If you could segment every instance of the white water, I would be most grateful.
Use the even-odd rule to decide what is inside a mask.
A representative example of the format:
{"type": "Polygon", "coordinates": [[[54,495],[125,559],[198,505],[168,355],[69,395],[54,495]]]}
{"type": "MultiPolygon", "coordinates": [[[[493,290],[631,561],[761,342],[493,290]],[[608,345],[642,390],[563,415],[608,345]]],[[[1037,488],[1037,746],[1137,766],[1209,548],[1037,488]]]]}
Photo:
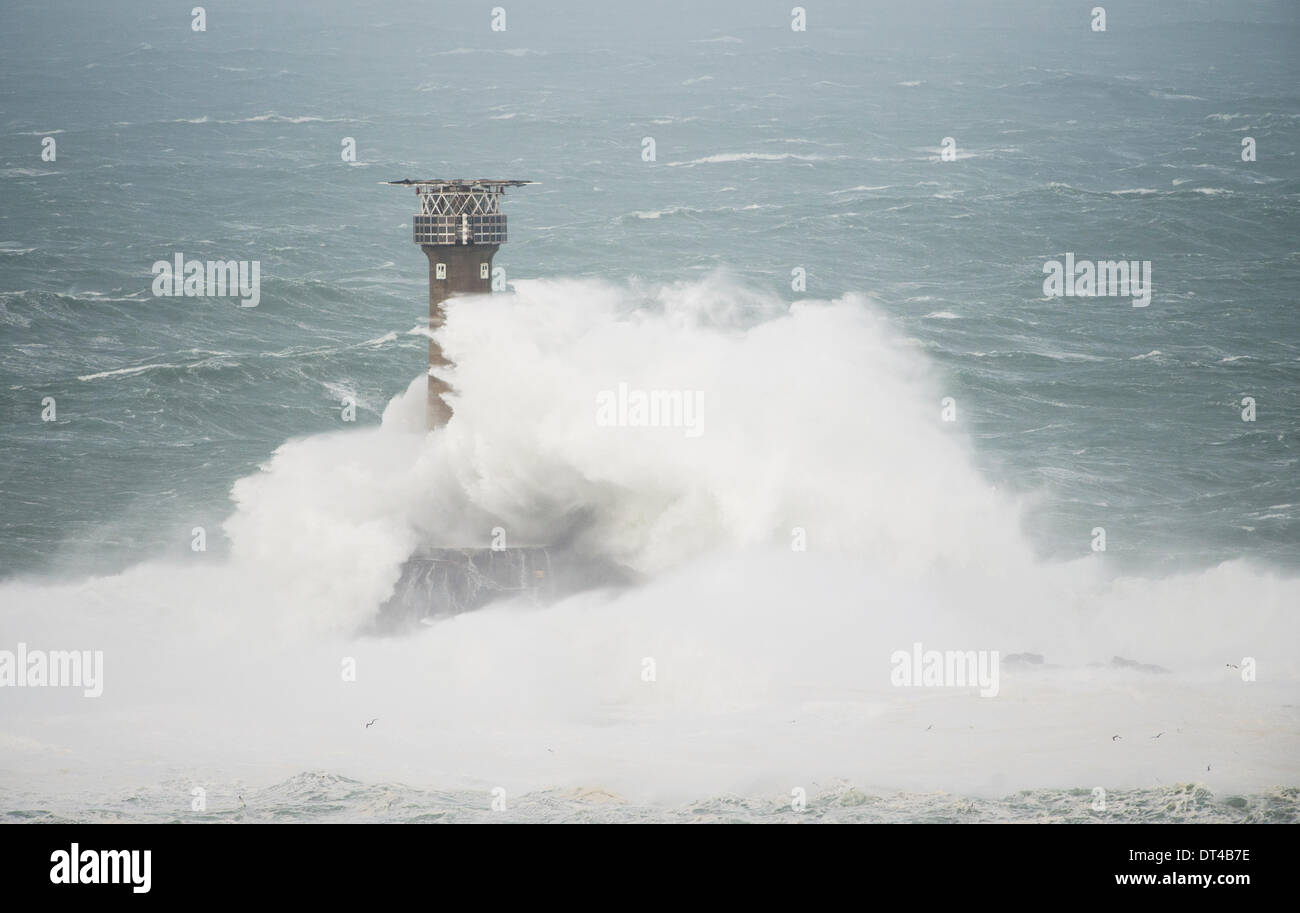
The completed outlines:
{"type": "Polygon", "coordinates": [[[657,802],[731,793],[777,795],[838,777],[866,787],[997,795],[1028,787],[1123,787],[1198,780],[1219,791],[1296,783],[1299,584],[1237,561],[1196,575],[1156,580],[1114,579],[1098,556],[1065,565],[1040,562],[1019,530],[1019,509],[976,472],[960,426],[939,421],[942,391],[919,350],[893,336],[863,298],[786,306],[717,277],[667,288],[624,288],[585,282],[518,282],[517,291],[452,307],[443,345],[455,362],[456,418],[443,432],[422,434],[424,377],[387,406],[382,426],[287,442],[261,472],[234,484],[229,557],[195,553],[186,563],[146,562],[121,575],[78,582],[8,581],[0,584],[0,648],[103,649],[106,694],[90,701],[73,689],[0,690],[0,773],[9,783],[68,794],[81,782],[138,783],[176,775],[269,783],[307,768],[442,787],[594,787],[657,802]],[[615,559],[646,575],[647,583],[625,592],[584,594],[547,607],[499,605],[393,640],[354,637],[391,590],[405,557],[421,541],[485,546],[498,525],[513,545],[572,539],[580,552],[615,559]],[[918,641],[933,649],[1040,653],[1057,668],[1002,668],[1000,696],[980,699],[971,689],[891,688],[889,655],[918,641]],[[689,438],[680,428],[605,428],[595,424],[595,396],[623,382],[640,389],[704,390],[703,435],[689,438]],[[1117,655],[1168,668],[1169,674],[1092,667],[1117,655]],[[1249,655],[1258,661],[1258,682],[1225,667],[1249,655]],[[342,658],[356,658],[358,681],[341,682],[342,658]],[[791,528],[806,529],[808,551],[791,551],[791,528]],[[656,681],[642,681],[643,659],[655,659],[656,681]]]}

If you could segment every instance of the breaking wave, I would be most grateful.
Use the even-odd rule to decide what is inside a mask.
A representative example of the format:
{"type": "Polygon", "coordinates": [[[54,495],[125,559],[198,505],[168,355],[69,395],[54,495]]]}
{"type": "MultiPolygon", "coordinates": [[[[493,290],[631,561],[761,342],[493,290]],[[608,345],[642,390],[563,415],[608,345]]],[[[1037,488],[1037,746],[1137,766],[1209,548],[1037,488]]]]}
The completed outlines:
{"type": "Polygon", "coordinates": [[[1216,790],[1295,783],[1300,583],[1240,561],[1173,578],[1116,577],[1080,530],[1082,559],[1064,564],[1041,560],[1020,526],[1023,507],[978,472],[960,425],[939,420],[944,388],[921,352],[901,340],[864,296],[788,304],[718,276],[663,287],[538,280],[451,310],[440,340],[453,361],[454,421],[434,434],[423,433],[424,374],[386,406],[381,425],[285,442],[260,470],[236,482],[223,531],[230,549],[143,563],[119,575],[78,581],[10,580],[0,583],[5,638],[39,647],[105,650],[105,695],[99,704],[46,689],[29,700],[4,702],[0,728],[8,769],[32,779],[58,768],[131,778],[150,768],[238,769],[265,784],[326,764],[351,776],[400,777],[418,783],[601,788],[651,801],[686,801],[733,790],[750,796],[833,779],[868,787],[1002,794],[1020,788],[1142,787],[1204,779],[1216,790]],[[502,603],[393,639],[358,637],[396,584],[404,560],[422,543],[486,546],[497,526],[515,543],[565,542],[580,559],[619,563],[640,575],[637,586],[578,594],[552,604],[502,603]],[[998,698],[982,699],[968,689],[892,687],[890,655],[919,642],[939,650],[998,650],[1006,661],[998,698]],[[702,393],[699,434],[676,427],[605,427],[596,421],[597,397],[617,387],[702,393]],[[1247,683],[1227,664],[1257,658],[1260,680],[1247,683]],[[356,682],[340,682],[340,663],[355,662],[356,682]]]}

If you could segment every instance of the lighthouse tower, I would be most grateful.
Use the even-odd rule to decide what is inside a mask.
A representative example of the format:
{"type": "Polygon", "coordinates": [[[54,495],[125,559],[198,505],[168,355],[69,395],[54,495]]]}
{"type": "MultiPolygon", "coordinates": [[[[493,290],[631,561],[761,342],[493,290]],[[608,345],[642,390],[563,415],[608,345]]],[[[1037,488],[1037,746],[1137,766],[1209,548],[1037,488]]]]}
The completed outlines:
{"type": "MultiPolygon", "coordinates": [[[[623,585],[635,578],[626,568],[588,556],[579,563],[566,556],[566,548],[516,542],[495,541],[498,530],[488,527],[477,543],[426,543],[406,560],[393,592],[372,624],[376,633],[392,633],[481,607],[497,599],[526,597],[538,601],[560,593],[593,587],[623,585]]],[[[413,239],[429,259],[429,327],[432,332],[444,325],[448,298],[492,291],[492,260],[500,245],[507,241],[506,218],[499,207],[506,188],[535,182],[512,180],[407,180],[387,183],[414,187],[420,200],[419,211],[413,218],[413,239]]],[[[427,427],[432,430],[446,425],[453,414],[445,396],[451,389],[443,376],[450,365],[437,341],[429,340],[427,427]]]]}
{"type": "MultiPolygon", "coordinates": [[[[419,199],[419,212],[413,216],[413,239],[427,256],[429,267],[429,328],[433,333],[445,323],[445,301],[453,296],[488,293],[492,286],[492,260],[500,245],[507,240],[506,215],[500,211],[500,201],[507,188],[534,182],[516,180],[405,180],[388,184],[414,187],[419,199]]],[[[437,341],[431,338],[429,344],[427,427],[431,430],[447,424],[453,413],[444,396],[452,389],[441,376],[450,365],[437,341]]]]}

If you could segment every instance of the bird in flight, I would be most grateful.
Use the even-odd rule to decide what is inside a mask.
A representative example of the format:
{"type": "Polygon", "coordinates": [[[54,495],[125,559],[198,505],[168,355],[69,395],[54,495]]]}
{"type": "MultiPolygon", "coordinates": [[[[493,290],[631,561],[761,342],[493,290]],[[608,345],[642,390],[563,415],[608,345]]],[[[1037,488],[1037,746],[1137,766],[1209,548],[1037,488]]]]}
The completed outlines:
{"type": "Polygon", "coordinates": [[[1112,736],[1112,741],[1119,740],[1122,738],[1119,734],[1112,736]]]}
{"type": "Polygon", "coordinates": [[[370,728],[376,721],[377,723],[377,718],[374,718],[365,724],[365,728],[370,728]]]}
{"type": "Polygon", "coordinates": [[[1163,731],[1150,738],[1155,739],[1157,739],[1161,737],[1161,736],[1166,733],[1163,731]]]}

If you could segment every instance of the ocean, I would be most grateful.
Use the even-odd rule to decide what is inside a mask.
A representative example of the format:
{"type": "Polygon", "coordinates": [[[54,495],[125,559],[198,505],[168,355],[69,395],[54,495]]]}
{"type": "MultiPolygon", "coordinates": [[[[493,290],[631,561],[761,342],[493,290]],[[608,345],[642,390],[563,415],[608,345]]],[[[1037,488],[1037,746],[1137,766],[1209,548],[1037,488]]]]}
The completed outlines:
{"type": "Polygon", "coordinates": [[[804,31],[784,4],[508,2],[502,20],[487,7],[393,1],[210,5],[198,32],[188,3],[6,3],[0,64],[0,651],[102,651],[102,696],[71,688],[0,687],[0,821],[1290,821],[1300,819],[1300,168],[1300,11],[1288,1],[1107,3],[1104,32],[1083,4],[1021,1],[808,4],[804,31]],[[507,600],[394,637],[365,634],[413,551],[430,544],[487,547],[495,528],[522,545],[566,541],[577,556],[630,568],[639,582],[550,600],[507,600]],[[439,339],[453,363],[453,423],[423,432],[428,267],[410,235],[416,194],[381,181],[459,177],[535,180],[505,193],[510,239],[495,257],[507,287],[488,298],[453,301],[439,339]],[[259,263],[259,298],[156,296],[153,264],[175,258],[259,263]],[[691,427],[606,427],[594,418],[599,397],[622,386],[700,396],[691,427]],[[915,649],[998,654],[998,693],[983,697],[971,682],[898,682],[899,657],[915,649]],[[1047,294],[1051,262],[1149,263],[1149,296],[1047,294]]]}

